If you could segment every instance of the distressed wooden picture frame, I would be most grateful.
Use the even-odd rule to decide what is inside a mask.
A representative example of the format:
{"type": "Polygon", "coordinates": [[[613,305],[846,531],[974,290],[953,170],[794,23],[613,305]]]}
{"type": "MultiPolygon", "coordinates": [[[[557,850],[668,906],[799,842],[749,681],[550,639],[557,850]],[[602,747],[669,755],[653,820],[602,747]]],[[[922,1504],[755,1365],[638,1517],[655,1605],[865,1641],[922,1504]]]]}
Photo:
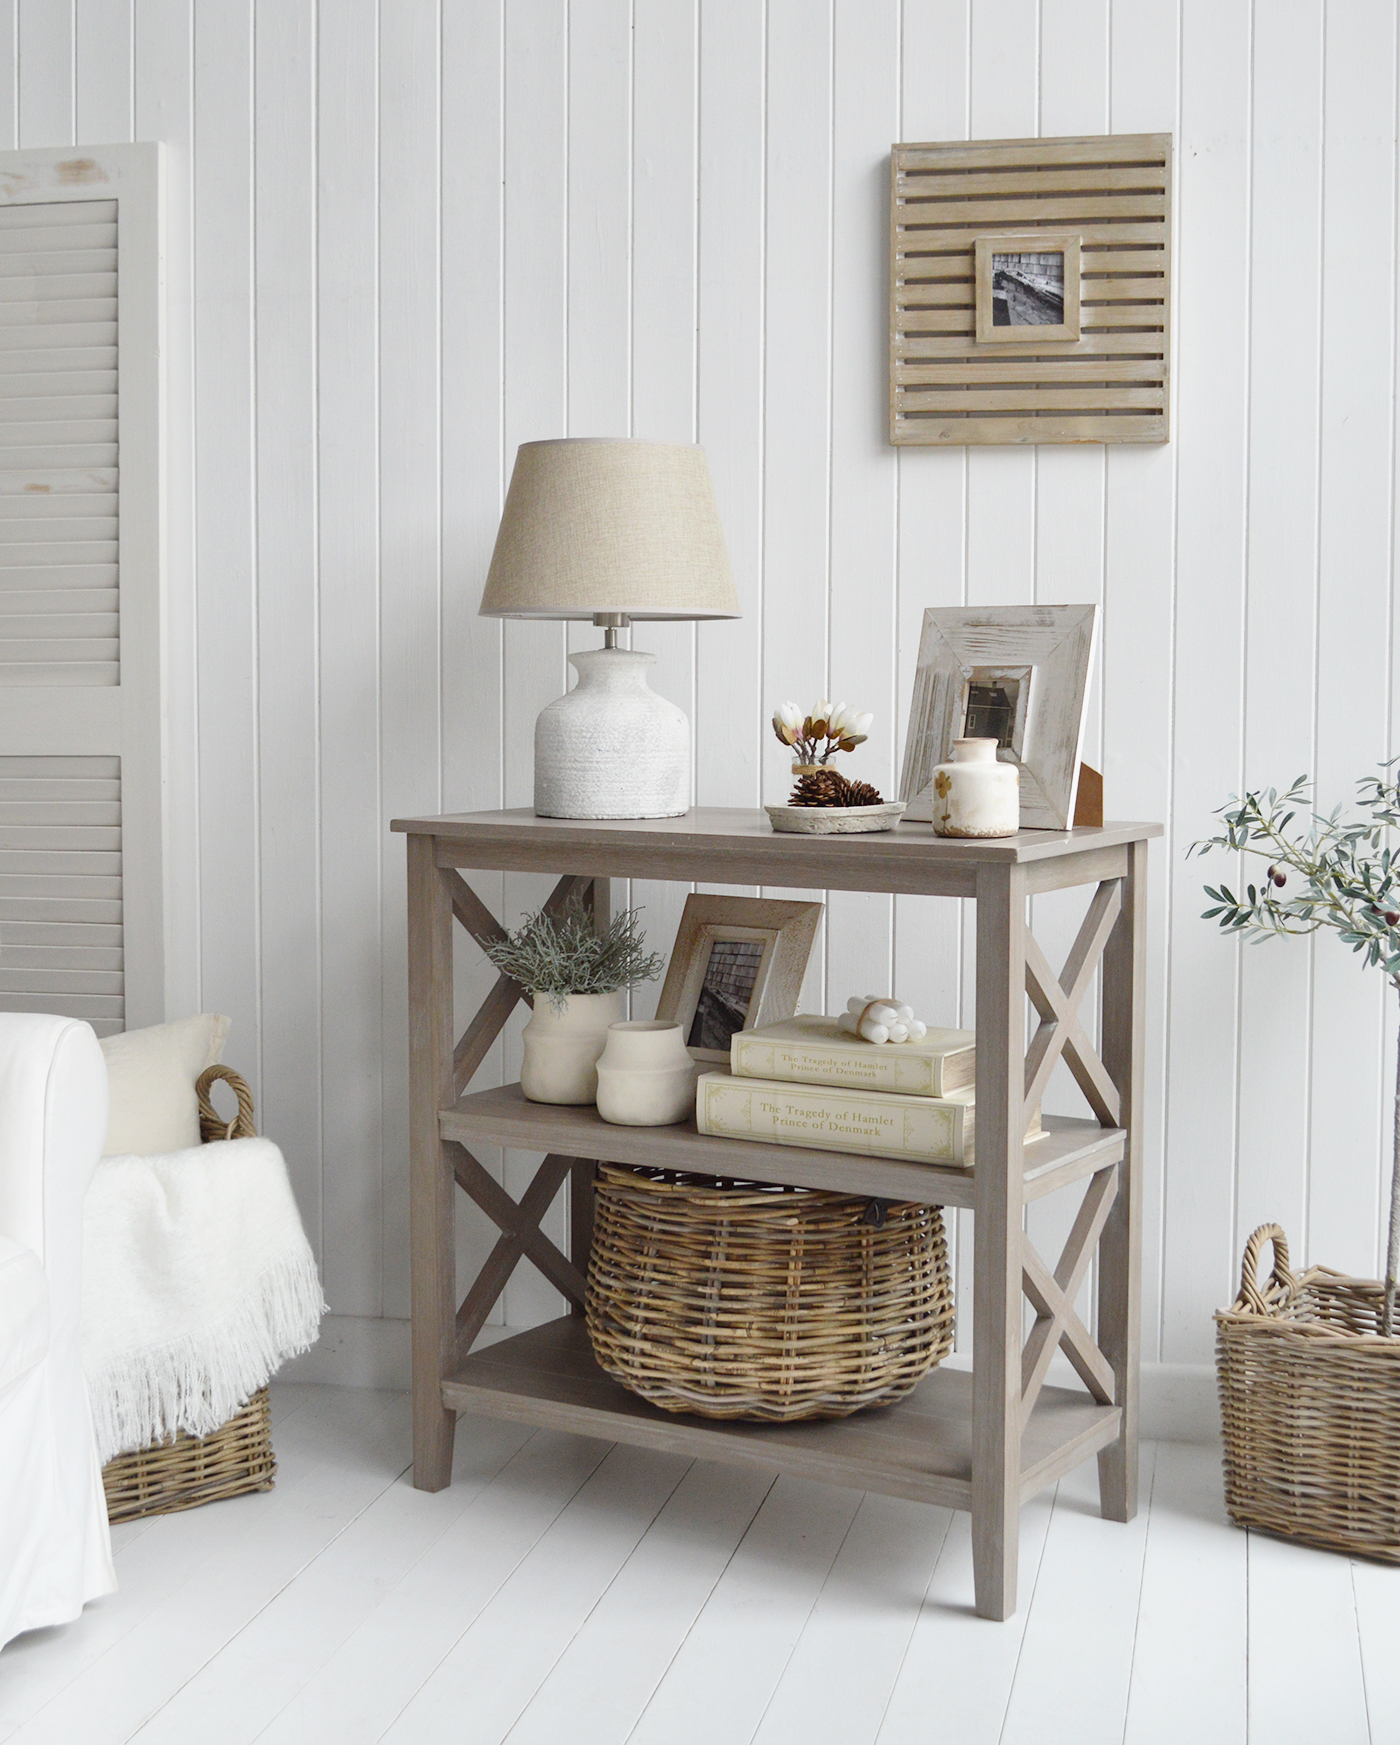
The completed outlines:
{"type": "Polygon", "coordinates": [[[1069,443],[1162,443],[1169,437],[1173,142],[1170,133],[896,145],[892,149],[889,248],[889,440],[895,446],[1069,443]],[[1032,339],[1010,342],[978,325],[976,245],[996,237],[1079,237],[1079,337],[1054,337],[1043,328],[1032,339]]]}
{"type": "Polygon", "coordinates": [[[1007,695],[1007,732],[997,756],[1020,766],[1020,827],[1065,830],[1073,821],[1097,618],[1093,604],[1037,607],[935,608],[925,610],[899,795],[907,804],[905,820],[929,820],[932,815],[932,784],[935,767],[950,758],[953,738],[962,736],[975,689],[984,693],[1001,687],[1007,695]]]}
{"type": "Polygon", "coordinates": [[[1080,337],[1080,239],[1076,233],[994,233],[977,239],[974,245],[975,275],[975,330],[978,344],[1043,344],[1078,341],[1080,337]],[[997,324],[995,317],[997,262],[1008,256],[1060,255],[1062,319],[1058,322],[997,324]]]}
{"type": "Polygon", "coordinates": [[[724,1028],[723,1006],[742,1019],[731,1030],[749,1029],[793,1017],[823,908],[820,903],[691,894],[687,897],[657,1007],[656,1019],[680,1023],[692,1058],[710,1064],[728,1064],[730,1049],[713,1045],[713,1031],[724,1028]],[[711,1032],[708,1045],[697,1033],[697,1021],[711,1032]],[[725,965],[724,953],[733,946],[735,963],[725,965]],[[724,998],[726,979],[738,1001],[724,998]],[[702,1000],[716,1010],[702,1011],[702,1000]]]}

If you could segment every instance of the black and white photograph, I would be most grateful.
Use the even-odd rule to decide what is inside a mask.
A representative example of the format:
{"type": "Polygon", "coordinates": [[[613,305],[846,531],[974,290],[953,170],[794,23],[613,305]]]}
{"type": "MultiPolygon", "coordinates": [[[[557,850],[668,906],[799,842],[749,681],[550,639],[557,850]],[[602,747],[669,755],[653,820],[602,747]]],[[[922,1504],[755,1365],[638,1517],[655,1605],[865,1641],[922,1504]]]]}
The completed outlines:
{"type": "Polygon", "coordinates": [[[727,1052],[734,1034],[745,1028],[765,945],[761,940],[716,940],[711,945],[703,979],[687,1038],[687,1047],[727,1052]]]}
{"type": "Polygon", "coordinates": [[[1016,730],[1024,718],[1024,709],[1018,710],[1022,686],[1020,678],[1008,676],[987,676],[975,672],[968,685],[963,732],[964,737],[983,737],[995,739],[999,750],[1010,751],[1017,736],[1016,730]]]}
{"type": "Polygon", "coordinates": [[[1058,249],[1052,252],[992,254],[992,318],[994,326],[1061,326],[1064,321],[1064,252],[1058,249]]]}
{"type": "Polygon", "coordinates": [[[975,332],[977,344],[1018,343],[1031,346],[1076,341],[1080,338],[1080,305],[1081,239],[1074,232],[994,232],[977,238],[973,246],[975,285],[975,332]]]}

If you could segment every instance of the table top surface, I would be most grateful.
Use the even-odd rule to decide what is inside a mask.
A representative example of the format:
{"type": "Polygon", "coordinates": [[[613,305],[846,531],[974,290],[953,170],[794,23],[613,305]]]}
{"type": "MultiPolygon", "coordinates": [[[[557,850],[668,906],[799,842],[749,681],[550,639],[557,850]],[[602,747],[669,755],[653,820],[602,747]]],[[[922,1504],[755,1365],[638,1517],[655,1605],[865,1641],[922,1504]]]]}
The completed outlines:
{"type": "Polygon", "coordinates": [[[433,837],[465,847],[474,843],[548,850],[579,842],[599,847],[726,851],[784,859],[819,848],[823,857],[845,856],[864,867],[895,866],[911,857],[960,866],[1031,863],[1162,836],[1162,825],[1151,822],[1113,822],[1063,831],[1025,830],[1006,838],[971,840],[938,837],[928,822],[902,822],[892,831],[842,836],[818,836],[776,832],[762,808],[695,807],[681,817],[604,820],[539,817],[530,808],[393,819],[392,831],[433,837]]]}

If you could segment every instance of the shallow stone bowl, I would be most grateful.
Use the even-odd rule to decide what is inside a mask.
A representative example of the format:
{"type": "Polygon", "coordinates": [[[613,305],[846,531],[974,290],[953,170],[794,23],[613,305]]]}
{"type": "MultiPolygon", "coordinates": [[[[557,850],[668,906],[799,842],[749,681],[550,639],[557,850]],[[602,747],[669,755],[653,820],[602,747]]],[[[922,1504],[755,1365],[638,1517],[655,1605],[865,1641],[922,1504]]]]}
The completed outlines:
{"type": "Polygon", "coordinates": [[[826,807],[770,805],[765,807],[774,831],[817,835],[883,832],[894,829],[906,808],[904,801],[892,801],[873,805],[854,807],[826,807]]]}

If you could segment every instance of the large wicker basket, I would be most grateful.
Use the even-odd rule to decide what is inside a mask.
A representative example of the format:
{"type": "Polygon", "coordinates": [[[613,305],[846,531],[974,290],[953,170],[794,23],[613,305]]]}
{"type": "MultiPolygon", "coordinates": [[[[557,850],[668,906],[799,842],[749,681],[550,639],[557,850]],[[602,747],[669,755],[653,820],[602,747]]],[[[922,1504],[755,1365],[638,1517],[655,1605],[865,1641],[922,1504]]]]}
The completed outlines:
{"type": "Polygon", "coordinates": [[[597,1362],[616,1380],[660,1408],[712,1417],[780,1421],[842,1416],[902,1398],[952,1348],[953,1302],[941,1212],[937,1208],[850,1195],[599,1164],[587,1301],[587,1325],[597,1362]]]}
{"type": "Polygon", "coordinates": [[[1239,1296],[1231,1309],[1217,1312],[1217,1362],[1223,1430],[1226,1505],[1233,1522],[1348,1553],[1400,1563],[1400,1337],[1382,1337],[1383,1285],[1354,1278],[1318,1266],[1296,1277],[1290,1270],[1287,1242],[1279,1225],[1263,1225],[1250,1238],[1244,1254],[1239,1296]],[[1258,1279],[1259,1254],[1267,1242],[1273,1244],[1273,1271],[1262,1288],[1258,1279]]]}
{"type": "MultiPolygon", "coordinates": [[[[102,1468],[109,1521],[113,1524],[157,1514],[181,1511],[231,1496],[273,1488],[276,1464],[272,1446],[268,1391],[263,1387],[220,1428],[202,1439],[180,1433],[171,1441],[117,1456],[102,1468]]],[[[253,1097],[245,1081],[230,1069],[218,1064],[205,1071],[197,1082],[202,1143],[255,1136],[253,1097]],[[234,1120],[225,1122],[214,1109],[208,1094],[217,1079],[228,1083],[237,1098],[238,1112],[234,1120]]]]}

